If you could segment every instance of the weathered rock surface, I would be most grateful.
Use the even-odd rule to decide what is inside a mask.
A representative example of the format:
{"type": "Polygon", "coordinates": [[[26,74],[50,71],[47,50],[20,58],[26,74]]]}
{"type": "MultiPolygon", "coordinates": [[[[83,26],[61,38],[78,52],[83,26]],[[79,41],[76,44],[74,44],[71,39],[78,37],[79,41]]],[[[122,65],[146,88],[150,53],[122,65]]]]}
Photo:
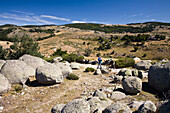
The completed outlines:
{"type": "Polygon", "coordinates": [[[4,75],[0,74],[0,94],[1,94],[10,90],[11,86],[8,81],[8,80],[4,75]]]}
{"type": "Polygon", "coordinates": [[[133,101],[133,102],[129,104],[129,107],[133,109],[139,109],[139,107],[145,102],[143,101],[133,101]]]}
{"type": "Polygon", "coordinates": [[[155,104],[150,101],[148,101],[144,102],[140,107],[139,106],[138,113],[151,113],[154,112],[152,113],[156,112],[156,108],[155,104]]]}
{"type": "Polygon", "coordinates": [[[65,63],[61,63],[59,62],[55,64],[56,66],[60,67],[61,70],[64,77],[66,77],[71,73],[73,72],[72,68],[67,64],[65,63]]]}
{"type": "Polygon", "coordinates": [[[134,69],[136,70],[132,70],[132,76],[138,77],[138,70],[134,69]]]}
{"type": "Polygon", "coordinates": [[[112,99],[116,100],[126,98],[126,95],[123,93],[119,91],[114,91],[113,93],[112,91],[111,98],[112,99]]]}
{"type": "Polygon", "coordinates": [[[80,68],[78,64],[79,63],[71,63],[71,68],[74,69],[79,69],[80,68]]]}
{"type": "Polygon", "coordinates": [[[125,90],[125,92],[134,94],[140,92],[142,89],[142,82],[140,78],[136,77],[128,77],[122,81],[122,85],[124,90],[125,90]]]}
{"type": "Polygon", "coordinates": [[[111,72],[109,70],[102,68],[101,70],[102,74],[109,74],[111,72]]]}
{"type": "Polygon", "coordinates": [[[96,96],[100,98],[98,99],[102,99],[102,100],[107,98],[107,95],[103,92],[99,90],[96,90],[93,95],[94,96],[96,96]]]}
{"type": "Polygon", "coordinates": [[[98,75],[102,74],[100,69],[96,69],[96,72],[95,70],[94,75],[98,75]]]}
{"type": "Polygon", "coordinates": [[[53,60],[54,63],[57,63],[63,60],[63,58],[61,57],[55,57],[53,60]]]}
{"type": "Polygon", "coordinates": [[[124,104],[120,103],[117,103],[113,104],[106,108],[103,112],[104,113],[132,113],[132,112],[128,106],[124,104]]]}
{"type": "Polygon", "coordinates": [[[66,104],[63,108],[61,112],[62,113],[90,113],[90,106],[88,102],[83,99],[76,99],[66,104]]]}
{"type": "Polygon", "coordinates": [[[28,65],[35,69],[40,66],[42,66],[47,63],[46,61],[38,57],[33,56],[26,54],[24,55],[18,59],[22,61],[23,61],[28,65]]]}
{"type": "Polygon", "coordinates": [[[24,85],[29,76],[31,76],[35,75],[35,71],[32,67],[28,66],[25,62],[18,60],[7,60],[3,67],[2,66],[1,72],[8,80],[10,84],[15,84],[20,83],[24,85]]]}
{"type": "Polygon", "coordinates": [[[0,69],[1,69],[3,65],[4,65],[6,61],[4,60],[0,60],[0,69]]]}
{"type": "Polygon", "coordinates": [[[50,84],[61,83],[63,80],[63,76],[60,68],[54,64],[48,64],[41,66],[36,69],[36,77],[37,81],[41,84],[50,84]]]}
{"type": "Polygon", "coordinates": [[[162,91],[166,91],[170,90],[170,63],[165,63],[167,64],[156,64],[150,67],[148,74],[148,84],[156,90],[161,92],[162,91]]]}
{"type": "Polygon", "coordinates": [[[66,104],[58,104],[56,105],[51,109],[51,113],[61,113],[61,111],[65,105],[66,104]]]}
{"type": "Polygon", "coordinates": [[[142,62],[138,62],[138,63],[134,65],[134,67],[140,70],[148,70],[152,64],[150,62],[146,61],[140,61],[142,62]]]}

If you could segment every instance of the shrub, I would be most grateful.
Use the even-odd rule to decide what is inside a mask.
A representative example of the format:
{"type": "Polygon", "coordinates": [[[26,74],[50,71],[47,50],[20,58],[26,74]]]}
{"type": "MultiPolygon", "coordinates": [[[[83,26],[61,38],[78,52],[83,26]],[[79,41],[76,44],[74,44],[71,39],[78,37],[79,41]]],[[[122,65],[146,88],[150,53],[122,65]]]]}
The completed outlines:
{"type": "Polygon", "coordinates": [[[68,51],[63,51],[60,49],[62,48],[58,49],[51,55],[56,56],[61,56],[68,53],[66,52],[68,51]]]}
{"type": "Polygon", "coordinates": [[[85,70],[85,72],[94,72],[95,70],[95,69],[91,67],[87,67],[85,70]]]}
{"type": "Polygon", "coordinates": [[[22,90],[23,88],[23,86],[19,84],[18,84],[14,86],[15,91],[18,92],[22,90]]]}
{"type": "Polygon", "coordinates": [[[61,57],[63,57],[63,60],[65,60],[69,62],[75,62],[78,56],[79,55],[75,54],[71,53],[72,54],[65,54],[61,57]]]}
{"type": "Polygon", "coordinates": [[[53,58],[51,57],[47,58],[49,57],[46,57],[42,58],[48,62],[52,63],[53,62],[53,58]]]}
{"type": "Polygon", "coordinates": [[[99,53],[96,54],[97,58],[98,57],[102,55],[99,53]]]}
{"type": "Polygon", "coordinates": [[[146,57],[147,56],[146,52],[142,57],[146,57]]]}
{"type": "Polygon", "coordinates": [[[84,56],[79,56],[76,58],[76,62],[80,62],[79,63],[83,62],[84,56]]]}
{"type": "Polygon", "coordinates": [[[117,68],[121,68],[130,67],[134,65],[135,63],[135,61],[131,58],[121,58],[115,62],[115,67],[117,68]]]}
{"type": "Polygon", "coordinates": [[[68,80],[78,80],[80,78],[78,76],[72,73],[70,74],[66,77],[68,80]]]}

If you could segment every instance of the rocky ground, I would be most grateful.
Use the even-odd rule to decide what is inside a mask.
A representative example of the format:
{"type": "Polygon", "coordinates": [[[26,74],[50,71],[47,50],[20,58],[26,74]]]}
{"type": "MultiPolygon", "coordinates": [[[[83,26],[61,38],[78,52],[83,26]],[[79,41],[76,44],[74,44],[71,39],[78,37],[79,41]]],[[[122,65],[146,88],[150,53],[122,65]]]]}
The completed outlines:
{"type": "MultiPolygon", "coordinates": [[[[32,86],[23,88],[22,90],[18,92],[14,91],[14,89],[4,95],[0,98],[0,106],[3,106],[3,112],[12,113],[24,113],[28,112],[33,113],[49,113],[53,107],[55,105],[61,103],[65,104],[76,98],[79,98],[92,95],[94,91],[98,89],[112,87],[113,89],[116,88],[122,87],[121,85],[117,85],[113,83],[110,83],[114,80],[108,76],[113,75],[113,73],[107,74],[97,75],[93,75],[93,73],[90,73],[84,72],[86,66],[84,63],[85,67],[82,67],[78,70],[74,70],[74,73],[80,77],[80,79],[78,80],[69,80],[65,79],[61,84],[59,84],[48,86],[42,86],[36,85],[35,86],[36,82],[34,78],[29,79],[35,84],[32,86]]],[[[159,103],[159,102],[157,98],[156,98],[154,94],[144,91],[137,95],[128,95],[123,99],[113,100],[114,102],[117,101],[125,103],[130,103],[134,101],[141,101],[150,100],[156,104],[158,107],[159,103]]],[[[135,110],[138,108],[132,108],[135,110]]],[[[145,81],[147,81],[146,78],[145,81]]]]}

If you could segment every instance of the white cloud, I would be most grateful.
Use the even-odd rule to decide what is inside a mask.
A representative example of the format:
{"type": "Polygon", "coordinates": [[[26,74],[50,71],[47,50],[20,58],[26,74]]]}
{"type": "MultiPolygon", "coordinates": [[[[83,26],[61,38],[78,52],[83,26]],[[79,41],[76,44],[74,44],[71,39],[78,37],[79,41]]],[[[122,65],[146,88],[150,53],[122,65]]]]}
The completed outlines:
{"type": "Polygon", "coordinates": [[[34,15],[34,13],[29,13],[20,11],[14,10],[10,10],[13,12],[24,14],[29,15],[34,15]]]}
{"type": "Polygon", "coordinates": [[[40,17],[44,18],[48,18],[53,19],[65,21],[70,21],[70,19],[57,17],[56,16],[46,15],[41,15],[40,17]]]}
{"type": "Polygon", "coordinates": [[[72,21],[72,23],[88,23],[85,21],[72,21]]]}
{"type": "Polygon", "coordinates": [[[9,14],[11,13],[3,13],[5,14],[0,14],[0,18],[9,19],[12,21],[13,20],[24,21],[36,23],[47,24],[53,24],[55,23],[45,20],[44,20],[37,16],[23,15],[9,14]]]}

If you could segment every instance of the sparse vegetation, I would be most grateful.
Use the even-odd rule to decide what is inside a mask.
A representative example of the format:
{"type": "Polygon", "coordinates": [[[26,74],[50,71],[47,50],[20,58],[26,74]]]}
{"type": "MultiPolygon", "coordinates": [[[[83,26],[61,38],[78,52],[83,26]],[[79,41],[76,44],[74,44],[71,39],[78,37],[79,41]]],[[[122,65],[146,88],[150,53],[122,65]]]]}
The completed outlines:
{"type": "Polygon", "coordinates": [[[72,73],[70,74],[66,77],[68,80],[78,80],[80,78],[78,76],[72,73]]]}
{"type": "Polygon", "coordinates": [[[121,58],[115,62],[115,67],[118,68],[132,67],[135,63],[135,61],[131,58],[121,58]]]}
{"type": "Polygon", "coordinates": [[[23,88],[23,86],[19,84],[15,85],[14,84],[14,89],[16,92],[20,92],[23,88]]]}
{"type": "Polygon", "coordinates": [[[87,67],[85,70],[85,72],[94,72],[95,70],[95,69],[91,67],[87,67]]]}

